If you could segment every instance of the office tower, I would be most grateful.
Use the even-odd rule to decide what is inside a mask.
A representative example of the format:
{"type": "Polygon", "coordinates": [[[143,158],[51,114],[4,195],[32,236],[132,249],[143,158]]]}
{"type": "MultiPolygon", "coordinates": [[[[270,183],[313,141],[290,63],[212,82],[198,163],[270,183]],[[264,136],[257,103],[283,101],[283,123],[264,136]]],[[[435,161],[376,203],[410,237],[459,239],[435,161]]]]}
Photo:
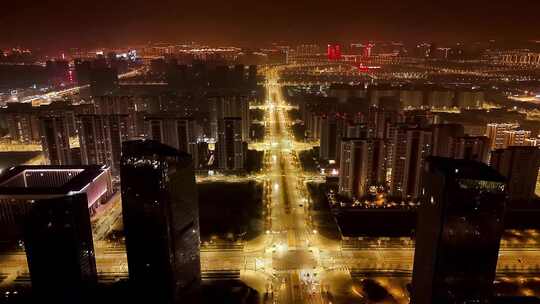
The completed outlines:
{"type": "Polygon", "coordinates": [[[507,131],[504,131],[503,134],[504,140],[503,138],[504,143],[502,147],[500,148],[504,148],[512,146],[523,146],[527,145],[526,141],[531,135],[531,131],[521,130],[511,130],[507,131]]]}
{"type": "Polygon", "coordinates": [[[122,209],[129,271],[129,277],[139,294],[142,300],[149,300],[153,303],[179,303],[183,300],[189,303],[185,296],[198,287],[201,274],[199,245],[200,241],[199,228],[197,191],[191,157],[187,154],[155,141],[149,140],[126,141],[123,146],[121,168],[122,209]]]}
{"type": "Polygon", "coordinates": [[[79,138],[81,149],[81,160],[84,165],[105,164],[111,167],[113,175],[119,175],[119,171],[122,142],[128,140],[128,119],[127,115],[105,115],[90,114],[86,115],[79,115],[79,138]]]}
{"type": "Polygon", "coordinates": [[[506,186],[504,177],[485,164],[479,162],[435,157],[429,157],[423,171],[424,176],[423,180],[421,204],[418,212],[411,298],[411,303],[418,304],[447,303],[490,303],[496,270],[500,241],[504,228],[503,224],[506,201],[506,186]]]}
{"type": "Polygon", "coordinates": [[[102,166],[17,166],[4,171],[0,178],[0,229],[4,232],[0,235],[0,239],[5,240],[4,236],[8,240],[22,236],[21,220],[25,217],[34,201],[44,199],[67,196],[79,193],[86,193],[86,204],[90,214],[93,215],[100,203],[105,203],[113,193],[110,169],[102,166]]]}
{"type": "Polygon", "coordinates": [[[61,196],[47,199],[35,200],[25,221],[24,234],[24,242],[31,279],[33,293],[36,299],[49,303],[81,303],[90,295],[91,289],[97,282],[97,275],[89,210],[87,194],[81,192],[80,194],[61,196]]]}
{"type": "Polygon", "coordinates": [[[490,161],[490,165],[508,180],[508,193],[511,201],[527,201],[535,197],[535,190],[540,164],[540,151],[538,147],[530,146],[514,146],[504,149],[499,149],[492,152],[490,161]]]}
{"type": "Polygon", "coordinates": [[[357,139],[344,138],[341,142],[340,172],[339,185],[339,192],[347,196],[352,197],[360,198],[366,195],[372,186],[384,186],[386,175],[385,152],[385,145],[384,140],[378,139],[357,139]]]}
{"type": "Polygon", "coordinates": [[[510,123],[491,123],[487,125],[486,135],[490,140],[490,150],[505,148],[505,132],[515,130],[520,126],[518,124],[510,123]]]}
{"type": "Polygon", "coordinates": [[[450,157],[450,152],[452,144],[453,138],[461,137],[464,136],[464,130],[463,125],[459,124],[437,124],[432,126],[432,145],[433,143],[432,152],[432,156],[450,157]]]}
{"type": "Polygon", "coordinates": [[[484,136],[465,136],[459,137],[452,138],[452,143],[449,157],[459,159],[473,160],[485,163],[487,164],[489,160],[489,145],[490,141],[488,137],[484,136]]]}
{"type": "Polygon", "coordinates": [[[237,117],[226,117],[224,120],[224,130],[220,134],[217,145],[218,160],[219,168],[223,170],[241,170],[244,168],[245,156],[244,145],[241,136],[241,118],[237,117]]]}
{"type": "Polygon", "coordinates": [[[249,101],[248,96],[236,94],[220,94],[209,97],[210,115],[210,136],[215,139],[218,139],[220,133],[222,133],[224,129],[224,117],[237,117],[241,118],[241,136],[243,141],[248,141],[249,137],[250,120],[249,113],[249,101]]]}
{"type": "Polygon", "coordinates": [[[63,117],[40,117],[40,128],[43,151],[47,160],[49,165],[71,165],[71,159],[70,142],[67,120],[63,117]]]}
{"type": "Polygon", "coordinates": [[[406,126],[401,126],[396,129],[391,140],[393,143],[391,156],[392,162],[391,166],[390,189],[390,195],[404,199],[410,198],[415,199],[419,197],[420,193],[421,177],[421,169],[427,156],[431,155],[431,145],[432,133],[427,130],[415,128],[409,128],[406,126]]]}

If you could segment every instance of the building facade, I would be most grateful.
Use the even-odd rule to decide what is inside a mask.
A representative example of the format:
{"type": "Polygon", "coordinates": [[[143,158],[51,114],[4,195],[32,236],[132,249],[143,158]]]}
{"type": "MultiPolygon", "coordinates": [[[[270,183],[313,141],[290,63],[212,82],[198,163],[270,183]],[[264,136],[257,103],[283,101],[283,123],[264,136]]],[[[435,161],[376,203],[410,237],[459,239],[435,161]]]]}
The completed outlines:
{"type": "Polygon", "coordinates": [[[447,303],[491,303],[500,242],[504,228],[504,217],[506,205],[506,187],[505,178],[485,164],[479,162],[436,157],[429,157],[423,171],[423,180],[421,204],[418,213],[412,284],[411,303],[418,304],[447,303]]]}
{"type": "Polygon", "coordinates": [[[127,141],[123,147],[121,170],[121,179],[123,218],[130,280],[140,292],[141,299],[151,299],[153,303],[178,303],[184,300],[188,303],[187,296],[199,287],[201,276],[199,244],[200,240],[197,191],[191,157],[187,154],[153,140],[127,141]]]}
{"type": "Polygon", "coordinates": [[[540,164],[540,148],[531,146],[513,146],[505,149],[499,149],[492,152],[491,156],[490,165],[508,179],[508,193],[511,201],[529,201],[535,197],[535,191],[540,164]]]}

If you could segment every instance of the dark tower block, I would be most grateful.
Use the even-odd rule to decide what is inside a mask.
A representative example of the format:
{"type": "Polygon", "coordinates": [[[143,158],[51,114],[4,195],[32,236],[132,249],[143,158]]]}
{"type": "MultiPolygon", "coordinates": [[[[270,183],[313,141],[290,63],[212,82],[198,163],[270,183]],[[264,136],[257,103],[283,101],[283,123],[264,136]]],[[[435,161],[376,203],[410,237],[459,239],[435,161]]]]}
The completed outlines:
{"type": "Polygon", "coordinates": [[[460,160],[437,157],[429,157],[424,168],[424,174],[421,203],[418,215],[412,286],[412,304],[442,303],[489,303],[492,296],[493,282],[495,277],[500,241],[502,235],[507,195],[505,178],[484,163],[466,160],[460,160]]]}
{"type": "Polygon", "coordinates": [[[121,175],[121,185],[124,227],[130,280],[139,292],[142,299],[147,299],[154,303],[185,303],[199,287],[201,274],[200,263],[200,240],[197,193],[191,157],[171,147],[152,140],[126,141],[122,146],[121,175]]]}

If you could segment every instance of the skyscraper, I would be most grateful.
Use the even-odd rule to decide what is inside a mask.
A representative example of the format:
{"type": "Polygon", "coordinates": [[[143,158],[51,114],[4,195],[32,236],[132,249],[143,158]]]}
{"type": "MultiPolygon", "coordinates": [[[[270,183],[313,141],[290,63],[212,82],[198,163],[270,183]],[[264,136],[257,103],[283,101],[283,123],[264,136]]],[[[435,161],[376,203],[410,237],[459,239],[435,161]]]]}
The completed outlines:
{"type": "Polygon", "coordinates": [[[92,288],[97,282],[97,273],[94,253],[92,232],[86,192],[80,194],[63,196],[35,201],[32,205],[31,210],[25,222],[24,234],[25,246],[32,284],[32,288],[35,298],[47,303],[80,303],[88,297],[92,288]]]}
{"type": "Polygon", "coordinates": [[[447,303],[490,303],[495,275],[500,241],[504,227],[503,222],[506,203],[506,186],[504,177],[485,164],[479,162],[436,157],[428,157],[423,172],[424,176],[423,180],[421,204],[418,214],[412,286],[411,303],[418,304],[447,303]]]}
{"type": "Polygon", "coordinates": [[[540,148],[532,146],[513,146],[505,149],[500,149],[493,151],[490,161],[490,165],[501,174],[508,179],[508,193],[511,201],[527,201],[534,198],[537,179],[540,166],[540,148]]]}
{"type": "Polygon", "coordinates": [[[123,216],[130,280],[140,293],[141,299],[150,300],[154,303],[178,303],[183,300],[189,302],[186,297],[199,287],[201,273],[200,266],[198,201],[194,173],[190,156],[171,147],[152,140],[125,141],[122,149],[121,180],[123,216]]]}
{"type": "Polygon", "coordinates": [[[65,117],[53,117],[40,117],[40,126],[43,151],[47,160],[50,165],[71,165],[71,156],[68,127],[65,117]]]}

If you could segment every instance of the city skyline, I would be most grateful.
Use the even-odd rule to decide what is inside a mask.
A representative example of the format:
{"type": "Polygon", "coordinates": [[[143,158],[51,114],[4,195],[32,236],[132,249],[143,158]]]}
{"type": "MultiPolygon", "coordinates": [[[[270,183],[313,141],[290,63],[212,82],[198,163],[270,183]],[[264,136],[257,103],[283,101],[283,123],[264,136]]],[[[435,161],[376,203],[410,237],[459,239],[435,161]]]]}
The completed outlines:
{"type": "Polygon", "coordinates": [[[540,41],[537,3],[498,1],[412,1],[262,2],[235,0],[230,2],[126,1],[53,1],[30,3],[11,2],[4,6],[0,22],[0,302],[8,304],[60,303],[253,304],[465,304],[540,303],[540,41]]]}

